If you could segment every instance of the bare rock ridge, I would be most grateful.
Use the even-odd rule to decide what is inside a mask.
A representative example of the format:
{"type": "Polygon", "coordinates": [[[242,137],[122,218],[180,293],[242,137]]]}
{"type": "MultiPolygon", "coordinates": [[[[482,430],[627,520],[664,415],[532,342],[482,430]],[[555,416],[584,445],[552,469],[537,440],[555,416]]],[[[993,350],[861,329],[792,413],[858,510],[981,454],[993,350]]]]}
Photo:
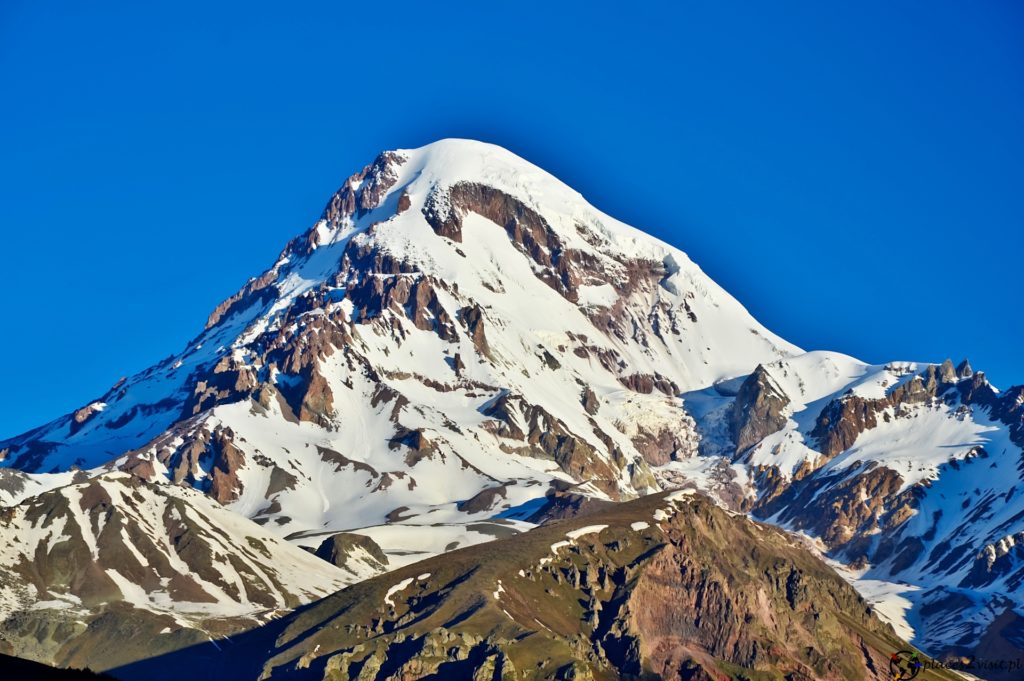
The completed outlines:
{"type": "Polygon", "coordinates": [[[379,546],[368,537],[351,533],[338,533],[324,539],[314,553],[318,557],[341,569],[356,575],[363,571],[367,565],[380,572],[386,571],[388,564],[388,559],[379,546]],[[358,562],[357,569],[349,568],[349,562],[358,562]]]}
{"type": "Polygon", "coordinates": [[[731,434],[736,445],[736,452],[739,453],[768,436],[782,429],[786,421],[785,409],[790,401],[783,392],[776,386],[763,366],[759,365],[743,383],[736,397],[730,417],[731,434]]]}

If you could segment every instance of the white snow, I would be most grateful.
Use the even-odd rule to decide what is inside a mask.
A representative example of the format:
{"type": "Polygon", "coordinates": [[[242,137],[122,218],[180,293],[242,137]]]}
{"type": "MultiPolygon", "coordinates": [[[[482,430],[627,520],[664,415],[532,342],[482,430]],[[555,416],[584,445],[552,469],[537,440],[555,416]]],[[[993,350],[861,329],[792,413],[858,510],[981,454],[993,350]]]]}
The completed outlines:
{"type": "Polygon", "coordinates": [[[395,605],[391,597],[404,590],[413,583],[414,579],[410,577],[401,581],[390,588],[387,592],[384,598],[384,603],[393,606],[395,605]]]}
{"type": "Polygon", "coordinates": [[[566,535],[570,540],[576,540],[585,535],[599,533],[609,526],[605,524],[603,525],[591,525],[583,527],[567,532],[566,535]]]}
{"type": "Polygon", "coordinates": [[[913,604],[904,594],[920,590],[922,587],[878,580],[858,579],[851,582],[857,590],[870,604],[882,620],[892,625],[898,636],[905,640],[913,640],[915,636],[915,631],[908,621],[908,614],[913,604]]]}

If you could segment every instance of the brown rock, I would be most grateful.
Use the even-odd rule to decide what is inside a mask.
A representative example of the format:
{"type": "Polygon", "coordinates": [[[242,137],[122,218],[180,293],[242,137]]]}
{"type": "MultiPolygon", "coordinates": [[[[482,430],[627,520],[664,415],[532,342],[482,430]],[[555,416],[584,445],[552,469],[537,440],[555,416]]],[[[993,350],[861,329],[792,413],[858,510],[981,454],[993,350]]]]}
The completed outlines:
{"type": "Polygon", "coordinates": [[[357,555],[364,553],[370,557],[368,562],[364,556],[359,556],[360,560],[384,572],[389,564],[387,556],[376,542],[369,537],[353,533],[337,533],[323,540],[314,553],[317,556],[339,568],[346,568],[347,564],[357,555]]]}
{"type": "Polygon", "coordinates": [[[790,403],[789,399],[762,365],[758,365],[754,372],[750,374],[740,387],[732,407],[729,417],[730,431],[735,444],[737,454],[760,441],[765,437],[782,429],[787,421],[786,409],[790,403]]]}

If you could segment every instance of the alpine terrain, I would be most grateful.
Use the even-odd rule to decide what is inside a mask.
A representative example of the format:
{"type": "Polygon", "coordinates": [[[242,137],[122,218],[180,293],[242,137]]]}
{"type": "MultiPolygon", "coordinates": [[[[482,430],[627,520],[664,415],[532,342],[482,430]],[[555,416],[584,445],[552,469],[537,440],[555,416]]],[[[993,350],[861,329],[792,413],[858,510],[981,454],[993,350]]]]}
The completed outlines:
{"type": "MultiPolygon", "coordinates": [[[[474,141],[445,139],[417,150],[386,151],[344,183],[309,230],[288,243],[275,263],[212,311],[203,330],[179,353],[119,382],[80,409],[0,444],[0,652],[60,666],[89,667],[122,678],[153,678],[199,659],[214,678],[513,679],[889,678],[888,655],[910,643],[934,657],[1024,658],[1024,385],[1000,391],[968,363],[901,361],[872,366],[836,352],[805,352],[767,330],[681,251],[599,212],[568,186],[504,149],[474,141]]],[[[1006,669],[971,672],[984,678],[1016,678],[1006,669]]]]}

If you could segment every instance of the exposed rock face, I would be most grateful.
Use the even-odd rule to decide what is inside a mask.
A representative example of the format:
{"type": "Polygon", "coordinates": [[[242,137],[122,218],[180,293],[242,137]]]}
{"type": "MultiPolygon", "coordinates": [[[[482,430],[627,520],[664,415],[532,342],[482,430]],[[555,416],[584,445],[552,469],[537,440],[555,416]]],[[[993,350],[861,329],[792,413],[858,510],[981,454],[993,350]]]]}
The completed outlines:
{"type": "Polygon", "coordinates": [[[940,366],[939,371],[939,378],[940,382],[945,384],[956,383],[959,377],[953,365],[951,360],[947,358],[940,366]]]}
{"type": "MultiPolygon", "coordinates": [[[[847,470],[814,472],[813,468],[804,469],[788,487],[783,486],[779,493],[764,495],[754,509],[762,518],[774,515],[791,526],[809,530],[850,561],[893,559],[896,571],[917,559],[923,545],[914,537],[904,537],[898,542],[885,538],[903,530],[903,524],[917,513],[927,488],[918,486],[907,489],[898,471],[870,464],[853,472],[847,470]]],[[[962,370],[970,367],[965,359],[954,373],[951,362],[947,360],[940,366],[929,366],[893,388],[882,398],[868,398],[850,393],[827,403],[818,417],[811,433],[825,457],[833,458],[852,447],[860,436],[885,423],[914,418],[918,407],[950,408],[959,404],[955,413],[961,419],[967,416],[969,407],[984,407],[992,417],[1010,425],[1011,438],[1017,412],[1016,389],[1012,389],[999,398],[980,372],[961,377],[962,370]]],[[[974,448],[962,461],[988,456],[983,448],[974,448]]],[[[963,465],[953,458],[946,467],[957,470],[963,465]]]]}
{"type": "Polygon", "coordinates": [[[373,540],[366,536],[350,533],[339,533],[329,537],[323,541],[315,551],[316,556],[351,574],[365,575],[368,567],[373,572],[379,573],[387,570],[388,558],[381,549],[373,540]]]}
{"type": "Polygon", "coordinates": [[[490,356],[491,352],[486,337],[484,315],[483,311],[478,304],[461,309],[460,319],[466,327],[472,340],[473,346],[479,354],[490,356]]]}
{"type": "Polygon", "coordinates": [[[566,249],[559,236],[541,215],[518,199],[494,187],[477,183],[461,182],[443,190],[437,190],[428,197],[422,213],[437,234],[457,242],[462,242],[462,221],[467,212],[473,212],[504,228],[512,242],[534,261],[543,273],[540,278],[569,300],[576,301],[579,279],[572,262],[572,253],[566,249]]]}
{"type": "Polygon", "coordinates": [[[1024,385],[1009,388],[997,398],[989,397],[992,416],[1008,426],[1011,440],[1020,447],[1024,449],[1024,385]]]}
{"type": "Polygon", "coordinates": [[[627,376],[620,376],[619,381],[622,385],[636,392],[644,394],[651,394],[655,389],[667,395],[674,395],[679,392],[678,387],[671,381],[659,375],[643,374],[631,374],[627,376]]]}
{"type": "Polygon", "coordinates": [[[776,384],[762,365],[758,365],[754,372],[744,381],[739,390],[730,415],[730,425],[731,433],[738,454],[765,437],[782,429],[786,422],[787,416],[785,412],[790,400],[776,384]]]}
{"type": "Polygon", "coordinates": [[[155,460],[167,469],[169,479],[175,483],[183,483],[206,491],[220,503],[228,503],[237,499],[245,490],[239,478],[239,471],[247,464],[245,455],[235,442],[235,434],[230,428],[214,427],[212,431],[201,425],[194,428],[183,429],[184,433],[173,432],[153,443],[148,452],[130,452],[120,469],[146,480],[154,480],[156,476],[155,460]]]}
{"type": "Polygon", "coordinates": [[[851,447],[860,434],[875,427],[879,418],[890,418],[882,413],[891,408],[897,417],[902,406],[922,403],[933,398],[949,384],[937,383],[934,367],[929,367],[927,379],[917,376],[896,388],[884,398],[869,399],[853,395],[830,402],[822,411],[811,434],[818,439],[819,449],[830,458],[851,447]]]}
{"type": "Polygon", "coordinates": [[[271,270],[258,277],[251,280],[238,292],[221,303],[212,311],[207,320],[206,328],[211,328],[232,315],[241,312],[258,305],[264,305],[270,302],[278,296],[279,292],[275,286],[277,271],[271,270]]]}
{"type": "Polygon", "coordinates": [[[596,414],[600,407],[600,403],[594,392],[589,387],[585,387],[582,394],[581,403],[585,411],[592,416],[596,414]]]}
{"type": "Polygon", "coordinates": [[[644,432],[639,433],[633,439],[633,443],[646,462],[654,466],[664,465],[670,461],[682,445],[677,433],[665,428],[656,433],[644,432]]]}
{"type": "MultiPolygon", "coordinates": [[[[905,647],[841,578],[782,534],[739,517],[732,517],[701,497],[660,495],[610,507],[579,519],[552,524],[492,545],[486,550],[459,550],[356,585],[265,629],[235,640],[207,671],[213,676],[229,669],[271,680],[303,673],[314,678],[386,679],[436,678],[530,680],[625,678],[761,678],[888,679],[887,659],[892,650],[905,647]]],[[[143,666],[135,672],[160,680],[160,668],[143,666]]]]}
{"type": "Polygon", "coordinates": [[[888,468],[875,467],[859,475],[816,476],[790,485],[779,495],[766,502],[757,505],[756,512],[759,516],[768,517],[775,513],[781,513],[779,520],[789,522],[818,536],[828,545],[852,561],[868,557],[866,553],[874,544],[865,538],[874,536],[880,531],[891,531],[905,521],[913,514],[916,503],[913,492],[909,490],[900,494],[902,482],[898,473],[888,468]],[[817,498],[824,490],[828,490],[827,501],[817,498]]]}
{"type": "Polygon", "coordinates": [[[101,402],[94,402],[81,408],[73,413],[69,431],[72,435],[77,432],[93,417],[102,410],[105,405],[101,402]]]}
{"type": "Polygon", "coordinates": [[[487,488],[481,491],[469,499],[461,502],[457,506],[458,510],[467,513],[474,514],[489,511],[495,508],[499,501],[508,498],[507,486],[505,484],[487,488]]]}
{"type": "Polygon", "coordinates": [[[521,397],[506,392],[483,410],[484,414],[495,419],[490,427],[493,431],[509,439],[523,442],[524,446],[517,448],[517,452],[531,456],[549,458],[558,463],[560,468],[578,479],[592,479],[609,481],[615,477],[614,471],[612,465],[602,460],[593,446],[572,432],[559,420],[538,406],[529,404],[521,397]]]}
{"type": "Polygon", "coordinates": [[[1018,532],[1004,537],[997,542],[988,544],[975,558],[971,570],[958,586],[965,588],[980,587],[990,584],[994,581],[1004,581],[1008,589],[1015,591],[1024,588],[1024,532],[1018,532]]]}

